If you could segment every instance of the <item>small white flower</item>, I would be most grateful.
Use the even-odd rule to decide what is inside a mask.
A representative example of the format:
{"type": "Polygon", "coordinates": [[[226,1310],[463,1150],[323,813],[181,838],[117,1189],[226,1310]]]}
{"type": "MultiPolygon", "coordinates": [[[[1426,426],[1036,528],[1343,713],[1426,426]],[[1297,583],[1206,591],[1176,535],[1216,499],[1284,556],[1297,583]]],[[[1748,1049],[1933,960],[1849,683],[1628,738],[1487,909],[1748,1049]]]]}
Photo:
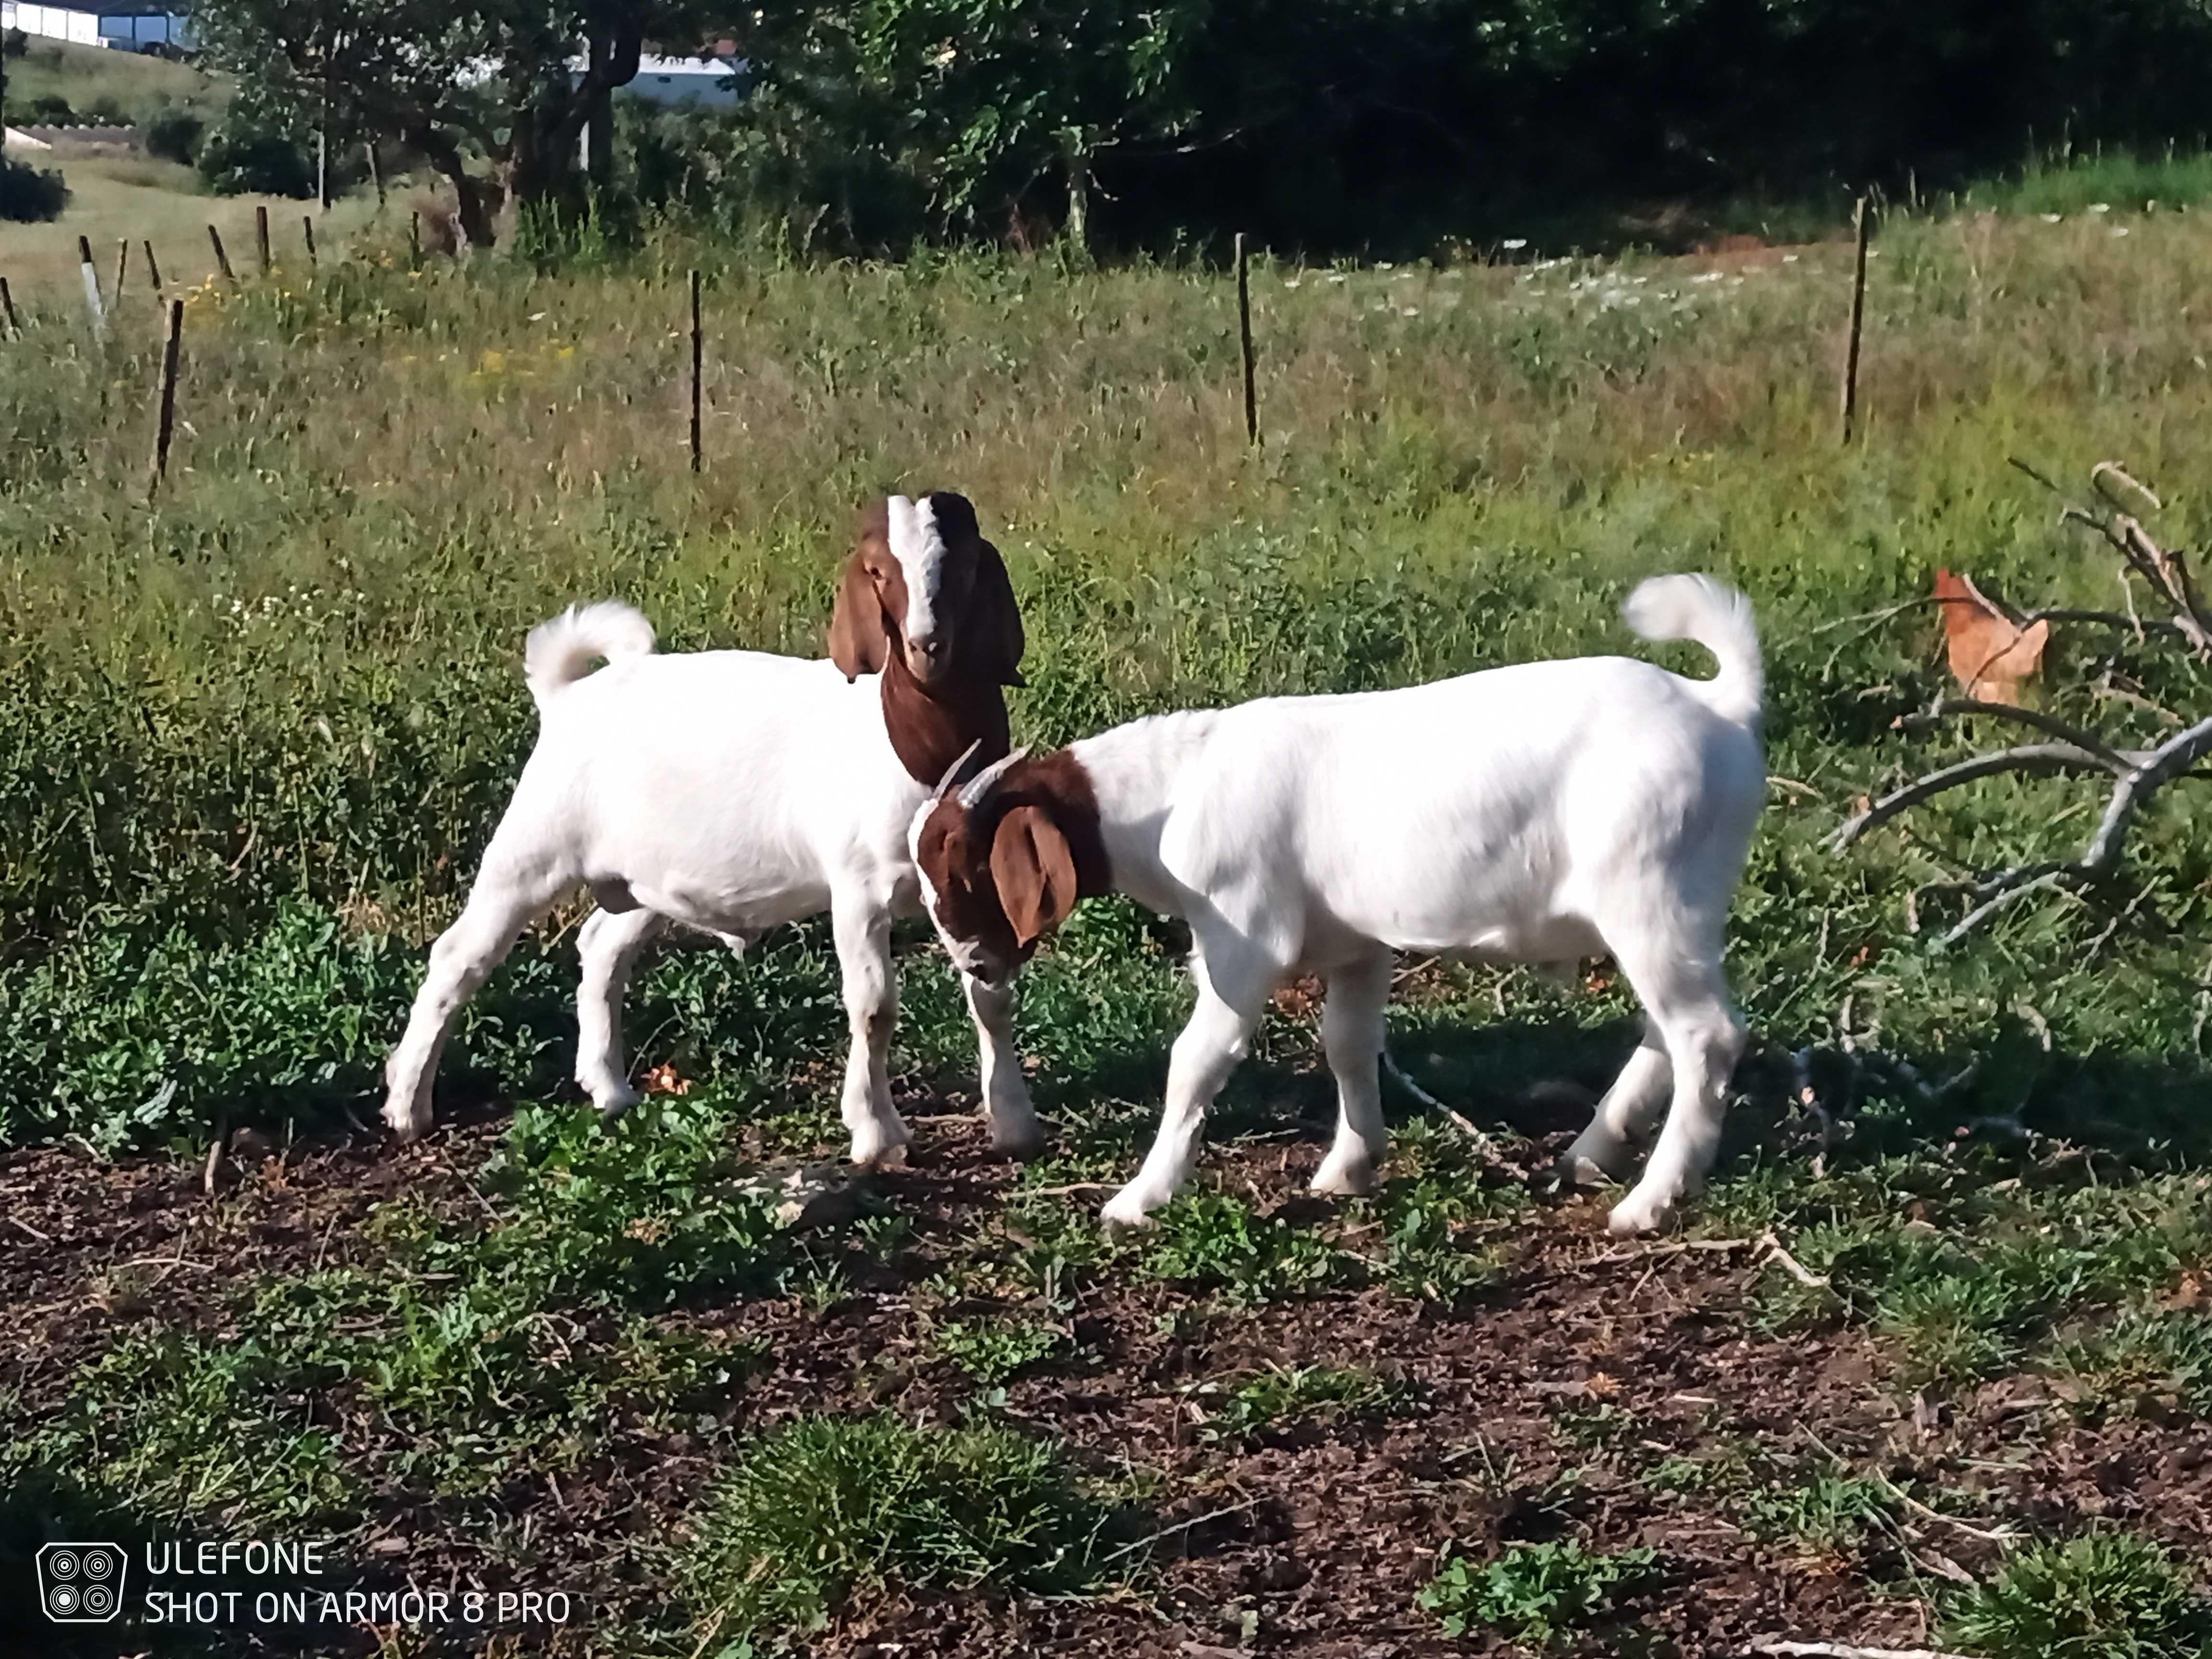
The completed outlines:
{"type": "Polygon", "coordinates": [[[1782,263],[1786,264],[1795,264],[1799,262],[1801,255],[1794,253],[1784,253],[1782,257],[1782,263]]]}
{"type": "Polygon", "coordinates": [[[2054,212],[2045,212],[2039,216],[2043,222],[2053,224],[2061,222],[2063,215],[2054,212]]]}
{"type": "Polygon", "coordinates": [[[1394,262],[1377,262],[1375,268],[1379,270],[1388,271],[1395,269],[1394,262]]]}
{"type": "Polygon", "coordinates": [[[2090,204],[2087,210],[2091,213],[2101,215],[2109,213],[2112,210],[2109,204],[2098,203],[2090,204]]]}
{"type": "Polygon", "coordinates": [[[1503,250],[1509,252],[1516,252],[1525,248],[1528,246],[1527,239],[1520,238],[1504,239],[1499,245],[1503,250]]]}
{"type": "Polygon", "coordinates": [[[1283,279],[1282,287],[1290,289],[1300,289],[1302,279],[1295,277],[1283,279]]]}
{"type": "Polygon", "coordinates": [[[1328,278],[1328,282],[1334,284],[1340,284],[1346,281],[1346,276],[1341,272],[1335,272],[1329,275],[1328,278]]]}
{"type": "Polygon", "coordinates": [[[2115,237],[2124,237],[2130,234],[2130,228],[2124,225],[2111,227],[2111,234],[2115,237]]]}

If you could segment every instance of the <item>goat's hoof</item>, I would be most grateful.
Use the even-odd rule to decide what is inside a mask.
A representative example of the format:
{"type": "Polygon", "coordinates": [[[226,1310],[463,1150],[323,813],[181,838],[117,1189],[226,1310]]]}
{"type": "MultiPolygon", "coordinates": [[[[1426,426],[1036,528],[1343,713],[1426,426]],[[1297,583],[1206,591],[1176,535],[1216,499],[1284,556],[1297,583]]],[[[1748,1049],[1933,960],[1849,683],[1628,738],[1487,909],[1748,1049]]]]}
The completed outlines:
{"type": "Polygon", "coordinates": [[[1608,1231],[1616,1236],[1628,1237],[1656,1233],[1665,1226],[1673,1207],[1671,1202],[1632,1193],[1610,1211],[1607,1220],[1608,1231]]]}
{"type": "Polygon", "coordinates": [[[1046,1138],[1041,1123],[1033,1118],[1023,1121],[1005,1124],[994,1119],[989,1125],[990,1146],[994,1153],[1012,1161],[1025,1161],[1038,1156],[1045,1148],[1046,1138]]]}
{"type": "Polygon", "coordinates": [[[1135,1231],[1147,1229],[1156,1224],[1151,1211],[1158,1206],[1147,1206],[1142,1195],[1133,1195],[1127,1188],[1103,1206],[1100,1214],[1102,1224],[1109,1229],[1135,1231]]]}
{"type": "Polygon", "coordinates": [[[1324,1162],[1311,1182],[1310,1190],[1317,1194],[1338,1197],[1358,1197],[1373,1194],[1379,1183],[1377,1166],[1370,1160],[1346,1160],[1340,1163],[1333,1158],[1324,1162]]]}
{"type": "Polygon", "coordinates": [[[383,1119],[397,1143],[403,1145],[410,1144],[421,1139],[429,1127],[428,1114],[419,1117],[410,1111],[394,1112],[387,1108],[383,1119]]]}
{"type": "Polygon", "coordinates": [[[643,1097],[640,1092],[625,1085],[618,1089],[604,1091],[589,1091],[603,1123],[611,1125],[641,1102],[643,1097]]]}
{"type": "Polygon", "coordinates": [[[902,1140],[872,1147],[865,1147],[856,1144],[851,1152],[848,1161],[853,1166],[860,1169],[889,1170],[906,1167],[908,1161],[908,1148],[906,1141],[902,1140]]]}

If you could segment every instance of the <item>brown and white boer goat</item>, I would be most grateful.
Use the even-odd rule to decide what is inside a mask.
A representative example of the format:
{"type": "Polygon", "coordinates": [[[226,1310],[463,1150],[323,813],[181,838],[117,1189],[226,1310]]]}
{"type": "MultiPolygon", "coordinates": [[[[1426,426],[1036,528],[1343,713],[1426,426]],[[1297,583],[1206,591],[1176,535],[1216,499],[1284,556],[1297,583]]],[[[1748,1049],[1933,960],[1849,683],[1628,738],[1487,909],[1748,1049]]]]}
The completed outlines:
{"type": "Polygon", "coordinates": [[[1104,1208],[1106,1220],[1134,1224],[1173,1196],[1194,1164],[1206,1109],[1246,1048],[1272,990],[1300,969],[1327,979],[1322,1037],[1340,1100],[1336,1139],[1312,1183],[1322,1193],[1365,1192],[1386,1151],[1377,1077],[1394,948],[1549,964],[1610,953],[1646,1007],[1644,1038],[1567,1157],[1575,1173],[1626,1174],[1634,1146],[1664,1111],[1664,1126],[1640,1182],[1611,1212],[1615,1231],[1652,1230],[1706,1173],[1719,1139],[1725,1086],[1744,1038],[1722,973],[1723,926],[1765,788],[1759,736],[1763,669],[1750,609],[1741,595],[1705,577],[1677,574],[1646,581],[1628,599],[1626,619],[1646,640],[1694,639],[1719,659],[1717,678],[1698,682],[1618,656],[1518,665],[1414,688],[1347,696],[1285,697],[1140,720],[1037,759],[1012,754],[961,783],[970,763],[958,763],[912,824],[915,856],[933,920],[961,969],[1001,985],[1080,897],[1116,890],[1191,924],[1197,1006],[1171,1051],[1164,1123],[1141,1171],[1104,1208]]]}
{"type": "MultiPolygon", "coordinates": [[[[532,921],[566,893],[587,887],[601,906],[580,931],[578,1081],[611,1116],[634,1103],[619,1036],[622,996],[635,957],[669,920],[714,934],[735,949],[772,926],[830,909],[853,1040],[842,1099],[854,1163],[885,1161],[909,1139],[890,1099],[886,1059],[897,1007],[890,937],[893,915],[917,908],[918,890],[906,829],[937,780],[966,750],[996,759],[1009,744],[1003,685],[1019,685],[1024,632],[1005,565],[957,493],[878,501],[864,516],[828,628],[828,661],[733,650],[655,655],[651,624],[633,607],[609,601],[574,609],[535,628],[526,646],[526,677],[540,713],[541,732],[459,920],[437,939],[404,1035],[386,1063],[386,1122],[404,1140],[428,1128],[436,1062],[455,1014],[532,921]]],[[[993,1143],[1015,1153],[1033,1148],[1039,1131],[1011,1036],[1012,993],[964,975],[993,1143]]]]}

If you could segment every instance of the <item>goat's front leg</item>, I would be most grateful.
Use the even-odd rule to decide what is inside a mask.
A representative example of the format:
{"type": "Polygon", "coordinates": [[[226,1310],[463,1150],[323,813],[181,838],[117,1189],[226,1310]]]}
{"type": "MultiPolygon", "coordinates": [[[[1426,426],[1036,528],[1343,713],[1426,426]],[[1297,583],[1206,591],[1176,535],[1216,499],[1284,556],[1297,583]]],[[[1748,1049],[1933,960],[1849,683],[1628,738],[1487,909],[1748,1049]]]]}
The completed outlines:
{"type": "Polygon", "coordinates": [[[1016,1159],[1031,1156],[1042,1147],[1042,1133],[1030,1096],[1012,1031],[1013,994],[1011,985],[994,987],[963,973],[963,989],[978,1036],[980,1079],[992,1147],[1016,1159]]]}
{"type": "Polygon", "coordinates": [[[648,941],[664,927],[665,917],[641,907],[621,915],[600,909],[586,920],[577,938],[581,975],[577,1003],[579,1036],[575,1077],[603,1115],[611,1119],[636,1103],[641,1097],[629,1083],[622,1036],[623,1002],[632,969],[648,941]]]}
{"type": "Polygon", "coordinates": [[[1183,1184],[1195,1164],[1206,1111],[1237,1064],[1245,1056],[1274,978],[1269,971],[1241,964],[1228,976],[1217,975],[1202,955],[1194,955],[1191,964],[1199,994],[1192,1016],[1171,1049],[1162,1125],[1139,1175],[1103,1207],[1101,1218],[1110,1225],[1144,1225],[1150,1212],[1169,1203],[1183,1184]]]}
{"type": "Polygon", "coordinates": [[[851,1134],[850,1161],[858,1165],[885,1164],[899,1161],[910,1136],[891,1103],[887,1059],[898,1007],[891,947],[890,908],[862,895],[833,897],[832,921],[852,1040],[842,1101],[842,1118],[851,1134]]]}
{"type": "Polygon", "coordinates": [[[1328,974],[1322,1025],[1323,1046],[1338,1087],[1340,1112],[1334,1145],[1310,1185],[1315,1192],[1336,1195],[1359,1195],[1373,1191],[1388,1146],[1379,1087],[1379,1062],[1385,1038],[1385,1014],[1393,963],[1388,952],[1378,953],[1328,974]]]}

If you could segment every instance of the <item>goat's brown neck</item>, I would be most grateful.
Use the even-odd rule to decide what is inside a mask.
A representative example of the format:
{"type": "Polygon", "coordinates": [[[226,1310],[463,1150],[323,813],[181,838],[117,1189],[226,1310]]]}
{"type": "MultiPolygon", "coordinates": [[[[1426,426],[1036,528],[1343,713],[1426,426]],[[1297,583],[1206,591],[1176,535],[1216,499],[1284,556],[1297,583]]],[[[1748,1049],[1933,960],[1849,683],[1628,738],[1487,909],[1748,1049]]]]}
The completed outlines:
{"type": "Polygon", "coordinates": [[[1010,747],[1010,732],[1003,691],[998,684],[957,678],[935,689],[923,686],[908,669],[902,652],[894,646],[880,674],[882,707],[890,742],[906,771],[918,781],[933,787],[971,744],[977,744],[976,762],[985,764],[1006,756],[1010,747]]]}
{"type": "Polygon", "coordinates": [[[1097,799],[1090,772],[1071,750],[1062,750],[1016,763],[990,793],[991,831],[1006,812],[1024,805],[1041,807],[1066,839],[1076,872],[1079,898],[1100,896],[1115,892],[1111,865],[1103,842],[1097,799]]]}

